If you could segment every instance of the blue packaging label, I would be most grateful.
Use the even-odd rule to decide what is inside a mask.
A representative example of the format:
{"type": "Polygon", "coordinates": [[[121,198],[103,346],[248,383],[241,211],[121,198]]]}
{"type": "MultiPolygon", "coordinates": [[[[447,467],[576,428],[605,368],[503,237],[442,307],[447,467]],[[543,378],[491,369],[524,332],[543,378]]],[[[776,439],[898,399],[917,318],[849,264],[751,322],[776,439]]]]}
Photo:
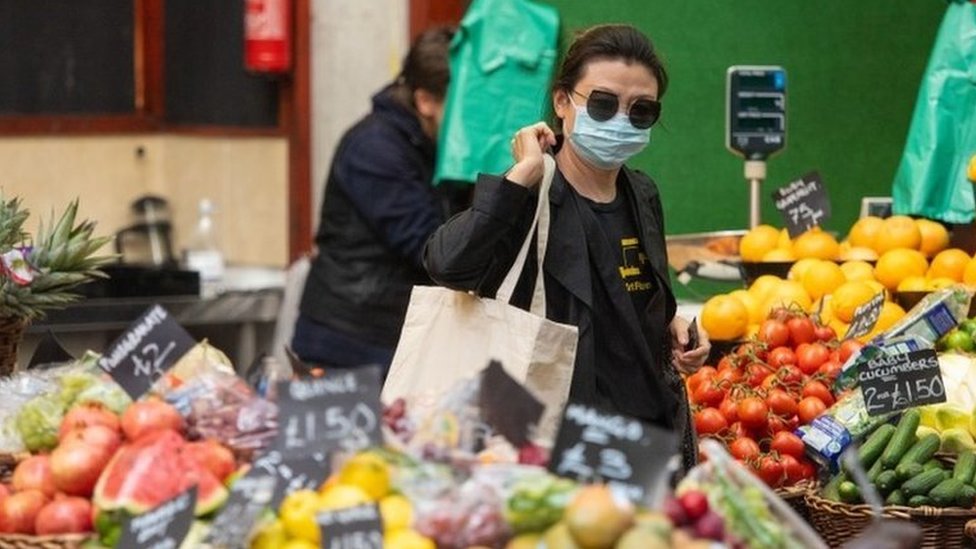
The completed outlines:
{"type": "Polygon", "coordinates": [[[828,466],[835,472],[839,466],[839,457],[843,452],[853,441],[853,437],[846,428],[832,417],[828,416],[819,416],[811,424],[801,429],[797,432],[809,450],[813,451],[813,456],[816,461],[828,466]]]}

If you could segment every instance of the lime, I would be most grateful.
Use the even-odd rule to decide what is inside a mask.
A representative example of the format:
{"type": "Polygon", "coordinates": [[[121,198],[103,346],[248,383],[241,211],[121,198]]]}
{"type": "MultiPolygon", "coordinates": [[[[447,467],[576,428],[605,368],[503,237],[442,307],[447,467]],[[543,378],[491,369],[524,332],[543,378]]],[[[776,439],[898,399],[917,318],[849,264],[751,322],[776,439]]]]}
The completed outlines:
{"type": "Polygon", "coordinates": [[[976,319],[969,319],[964,321],[959,325],[958,329],[972,336],[976,333],[976,319]]]}
{"type": "Polygon", "coordinates": [[[959,329],[954,329],[947,334],[944,341],[945,347],[949,350],[953,350],[965,352],[973,351],[974,347],[974,342],[972,337],[967,333],[959,329]]]}

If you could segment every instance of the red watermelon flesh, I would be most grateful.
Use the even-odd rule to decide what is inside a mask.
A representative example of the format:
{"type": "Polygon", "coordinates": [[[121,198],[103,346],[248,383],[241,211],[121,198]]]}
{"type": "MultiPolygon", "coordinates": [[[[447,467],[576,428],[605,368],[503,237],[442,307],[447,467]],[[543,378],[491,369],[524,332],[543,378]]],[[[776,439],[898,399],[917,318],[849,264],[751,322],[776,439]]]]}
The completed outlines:
{"type": "Polygon", "coordinates": [[[134,442],[123,445],[103,472],[96,486],[93,499],[98,508],[103,511],[124,510],[134,514],[141,514],[174,497],[193,486],[197,485],[197,500],[195,515],[201,516],[212,512],[223,504],[228,494],[222,483],[209,471],[184,454],[185,439],[175,431],[165,430],[141,438],[134,442]]]}

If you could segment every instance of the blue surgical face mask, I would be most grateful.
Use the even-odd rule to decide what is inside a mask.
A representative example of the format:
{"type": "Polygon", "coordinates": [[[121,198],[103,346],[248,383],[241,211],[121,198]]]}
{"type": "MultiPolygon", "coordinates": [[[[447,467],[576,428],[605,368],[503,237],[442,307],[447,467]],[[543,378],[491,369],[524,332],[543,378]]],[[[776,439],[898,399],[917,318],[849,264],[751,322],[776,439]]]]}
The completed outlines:
{"type": "Polygon", "coordinates": [[[576,111],[574,127],[569,136],[569,140],[577,154],[586,162],[599,169],[609,170],[618,168],[646,147],[650,138],[650,129],[637,129],[631,123],[627,114],[618,112],[613,118],[600,122],[591,118],[585,106],[578,106],[570,99],[576,111]]]}

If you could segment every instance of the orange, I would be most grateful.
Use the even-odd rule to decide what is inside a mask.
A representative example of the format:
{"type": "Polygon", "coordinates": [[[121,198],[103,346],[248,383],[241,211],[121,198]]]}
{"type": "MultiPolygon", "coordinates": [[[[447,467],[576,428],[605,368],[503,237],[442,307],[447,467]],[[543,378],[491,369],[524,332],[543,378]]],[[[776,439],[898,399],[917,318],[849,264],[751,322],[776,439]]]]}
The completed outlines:
{"type": "Polygon", "coordinates": [[[921,242],[922,236],[918,226],[913,219],[907,216],[893,216],[884,220],[881,229],[875,239],[873,248],[879,255],[887,251],[898,248],[918,249],[921,242]]]}
{"type": "Polygon", "coordinates": [[[839,244],[833,236],[817,228],[813,228],[799,236],[793,243],[793,253],[798,258],[805,258],[809,257],[823,259],[828,259],[832,260],[837,258],[839,254],[839,244]]]}
{"type": "Polygon", "coordinates": [[[843,272],[847,280],[874,280],[874,267],[865,261],[855,260],[847,261],[840,265],[840,268],[843,272]]]}
{"type": "Polygon", "coordinates": [[[926,257],[931,257],[948,247],[949,243],[949,235],[947,230],[941,223],[926,219],[916,219],[915,222],[920,232],[921,240],[920,244],[918,248],[926,257]]]}
{"type": "Polygon", "coordinates": [[[751,230],[740,239],[739,246],[739,252],[743,261],[752,262],[759,262],[767,252],[777,247],[779,236],[779,232],[776,228],[769,225],[759,225],[751,230]]]}
{"type": "Polygon", "coordinates": [[[763,306],[763,317],[768,317],[770,312],[779,308],[790,308],[799,307],[808,312],[813,302],[801,283],[794,281],[784,281],[771,291],[763,306]]]}
{"type": "Polygon", "coordinates": [[[851,228],[848,237],[852,247],[860,247],[873,248],[877,236],[880,231],[884,221],[881,217],[867,216],[859,219],[851,228]]]}
{"type": "Polygon", "coordinates": [[[843,338],[849,329],[850,323],[842,321],[834,317],[827,325],[833,329],[839,338],[843,338]]]}
{"type": "MultiPolygon", "coordinates": [[[[870,280],[864,280],[863,282],[874,291],[875,294],[879,293],[883,293],[887,291],[886,287],[878,281],[874,279],[870,280]]],[[[886,299],[891,299],[891,295],[886,295],[886,299]]]]}
{"type": "Polygon", "coordinates": [[[926,276],[929,278],[949,278],[958,282],[962,281],[964,272],[967,265],[971,258],[969,254],[962,250],[957,248],[953,248],[942,251],[935,255],[931,262],[926,276]]]}
{"type": "Polygon", "coordinates": [[[764,262],[791,262],[796,260],[796,258],[790,250],[777,248],[769,251],[763,255],[762,260],[764,262]]]}
{"type": "Polygon", "coordinates": [[[755,280],[747,291],[751,294],[761,303],[766,301],[773,289],[784,281],[775,275],[762,275],[755,280]]]}
{"type": "Polygon", "coordinates": [[[964,270],[963,279],[964,283],[969,286],[976,286],[976,258],[969,260],[964,270]]]}
{"type": "Polygon", "coordinates": [[[940,277],[936,278],[928,279],[928,288],[933,291],[951,287],[955,285],[961,281],[959,281],[945,277],[940,277]]]}
{"type": "Polygon", "coordinates": [[[783,249],[792,249],[792,240],[787,229],[784,228],[780,230],[778,239],[777,243],[777,247],[783,249]]]}
{"type": "Polygon", "coordinates": [[[704,304],[701,314],[701,322],[703,327],[708,333],[710,338],[716,340],[733,340],[743,337],[746,333],[749,323],[749,313],[745,306],[737,299],[728,295],[719,295],[711,298],[704,304]]]}
{"type": "Polygon", "coordinates": [[[887,301],[884,304],[876,325],[877,330],[885,331],[891,327],[907,314],[902,307],[893,302],[887,301]]]}
{"type": "Polygon", "coordinates": [[[822,297],[811,306],[811,312],[818,315],[820,323],[824,325],[827,325],[834,320],[835,316],[833,312],[832,305],[831,295],[827,294],[822,297]]]}
{"type": "MultiPolygon", "coordinates": [[[[831,309],[837,321],[848,323],[852,320],[855,311],[857,307],[867,302],[878,293],[869,285],[865,282],[861,281],[849,281],[838,287],[833,293],[831,299],[831,309]]],[[[841,331],[837,333],[841,336],[841,331]]]]}
{"type": "Polygon", "coordinates": [[[875,278],[890,290],[895,290],[901,281],[910,276],[925,276],[928,264],[923,254],[917,250],[909,249],[893,249],[882,254],[875,267],[875,278]]]}
{"type": "Polygon", "coordinates": [[[764,319],[762,316],[761,301],[746,290],[742,289],[733,291],[728,295],[739,300],[746,308],[749,314],[749,322],[752,324],[756,324],[761,323],[764,319]]]}
{"type": "Polygon", "coordinates": [[[816,300],[827,294],[829,294],[846,281],[846,277],[840,267],[835,263],[831,261],[819,260],[805,271],[801,280],[803,286],[809,295],[811,299],[816,300]]]}
{"type": "Polygon", "coordinates": [[[797,261],[789,270],[787,278],[791,280],[801,281],[804,273],[814,264],[822,260],[816,258],[804,258],[797,261]]]}
{"type": "Polygon", "coordinates": [[[903,292],[927,291],[929,287],[929,282],[924,276],[913,276],[915,275],[904,278],[898,285],[896,291],[903,292]]]}
{"type": "Polygon", "coordinates": [[[878,254],[872,248],[862,247],[851,247],[846,250],[842,251],[840,255],[840,259],[845,261],[852,260],[872,261],[877,260],[878,254]]]}

